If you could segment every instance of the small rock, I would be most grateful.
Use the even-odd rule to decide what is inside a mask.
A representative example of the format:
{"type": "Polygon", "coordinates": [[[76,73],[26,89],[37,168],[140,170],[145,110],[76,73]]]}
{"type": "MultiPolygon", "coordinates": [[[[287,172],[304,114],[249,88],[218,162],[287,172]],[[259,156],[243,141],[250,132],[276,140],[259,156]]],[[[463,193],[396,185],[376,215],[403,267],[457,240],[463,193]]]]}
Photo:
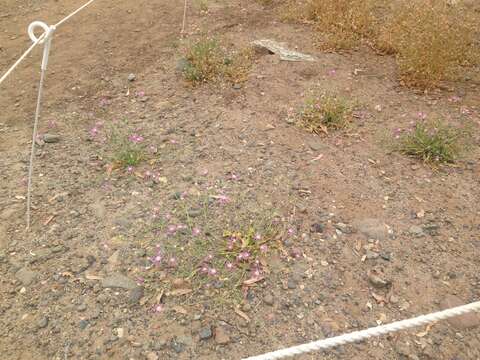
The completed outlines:
{"type": "Polygon", "coordinates": [[[323,233],[325,226],[323,224],[319,223],[315,223],[311,225],[310,231],[313,233],[323,233]]]}
{"type": "Polygon", "coordinates": [[[379,288],[383,288],[388,287],[391,283],[391,282],[382,278],[377,274],[373,271],[369,271],[368,275],[368,279],[369,281],[374,287],[379,288]]]}
{"type": "Polygon", "coordinates": [[[412,225],[409,229],[409,234],[414,236],[418,238],[425,236],[425,232],[423,231],[422,227],[416,225],[412,225]]]}
{"type": "Polygon", "coordinates": [[[173,340],[171,344],[172,349],[177,353],[180,353],[184,351],[185,347],[185,345],[176,341],[177,340],[173,340]]]}
{"type": "Polygon", "coordinates": [[[353,222],[353,226],[360,232],[369,238],[380,240],[385,240],[388,236],[388,230],[386,226],[383,222],[378,219],[370,218],[366,218],[368,219],[357,220],[353,222]]]}
{"type": "Polygon", "coordinates": [[[86,310],[87,308],[88,307],[84,304],[81,304],[77,307],[77,311],[82,312],[86,310]]]}
{"type": "Polygon", "coordinates": [[[132,73],[130,73],[127,78],[128,80],[128,81],[132,82],[136,80],[136,75],[132,73]]]}
{"type": "Polygon", "coordinates": [[[371,250],[367,250],[366,253],[366,259],[371,260],[377,259],[379,256],[379,254],[378,253],[371,250]]]}
{"type": "Polygon", "coordinates": [[[147,352],[146,355],[145,354],[147,360],[158,360],[159,358],[157,354],[153,352],[147,352]]]}
{"type": "Polygon", "coordinates": [[[28,268],[22,268],[16,272],[15,276],[22,284],[26,286],[30,285],[37,279],[38,275],[39,274],[35,272],[27,269],[28,268]]]}
{"type": "Polygon", "coordinates": [[[222,327],[220,326],[216,328],[215,333],[215,342],[220,345],[224,345],[229,343],[230,342],[230,338],[227,333],[225,329],[222,327]]]}
{"type": "Polygon", "coordinates": [[[144,295],[144,291],[143,287],[139,286],[136,287],[130,291],[128,299],[131,304],[138,304],[143,297],[144,295]]]}
{"type": "MultiPolygon", "coordinates": [[[[474,312],[464,314],[447,320],[449,324],[458,330],[462,330],[476,327],[480,327],[480,316],[474,312]]],[[[466,304],[461,299],[453,295],[446,295],[439,306],[443,309],[446,309],[466,304]]]]}
{"type": "Polygon", "coordinates": [[[213,334],[212,335],[212,331],[211,326],[205,326],[200,329],[199,334],[201,340],[206,340],[211,338],[213,334]]]}
{"type": "Polygon", "coordinates": [[[338,223],[335,225],[336,229],[340,230],[341,232],[347,234],[351,234],[353,231],[351,227],[351,226],[348,225],[343,223],[338,223]]]}
{"type": "Polygon", "coordinates": [[[192,218],[195,218],[201,215],[202,215],[202,209],[192,209],[188,210],[188,216],[192,218]]]}
{"type": "Polygon", "coordinates": [[[238,90],[240,90],[242,88],[241,84],[236,83],[236,84],[233,85],[233,89],[238,90]]]}
{"type": "Polygon", "coordinates": [[[88,321],[86,320],[80,320],[79,323],[79,327],[82,331],[83,330],[88,326],[88,321]]]}
{"type": "Polygon", "coordinates": [[[297,282],[293,278],[289,278],[287,281],[287,285],[288,289],[295,289],[297,286],[297,282]]]}
{"type": "Polygon", "coordinates": [[[274,305],[274,298],[272,294],[268,294],[264,296],[263,300],[267,305],[272,306],[274,305]]]}
{"type": "Polygon", "coordinates": [[[101,283],[103,288],[121,288],[129,290],[133,290],[134,289],[138,286],[135,281],[121,274],[116,273],[103,279],[102,279],[101,283]]]}
{"type": "Polygon", "coordinates": [[[37,324],[38,328],[45,328],[48,324],[49,321],[47,317],[42,317],[38,322],[37,324]]]}
{"type": "Polygon", "coordinates": [[[59,135],[51,134],[46,133],[46,134],[43,135],[43,141],[46,143],[55,143],[59,142],[61,138],[60,137],[59,135]]]}

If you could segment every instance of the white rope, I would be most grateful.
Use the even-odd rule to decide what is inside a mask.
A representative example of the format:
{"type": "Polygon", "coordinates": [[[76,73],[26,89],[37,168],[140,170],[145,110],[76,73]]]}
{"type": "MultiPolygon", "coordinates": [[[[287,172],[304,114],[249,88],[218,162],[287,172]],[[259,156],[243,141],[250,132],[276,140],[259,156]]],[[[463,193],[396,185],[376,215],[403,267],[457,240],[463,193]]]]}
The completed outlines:
{"type": "MultiPolygon", "coordinates": [[[[34,48],[44,40],[46,34],[45,32],[37,39],[33,43],[19,58],[4,74],[0,79],[0,85],[13,71],[30,53],[34,48]]],[[[96,0],[90,0],[82,6],[61,20],[56,24],[52,26],[55,28],[61,25],[82,10],[96,0]]],[[[31,25],[34,23],[30,24],[31,25]]]]}
{"type": "Polygon", "coordinates": [[[294,356],[310,352],[339,346],[340,345],[357,342],[373,337],[377,337],[382,335],[432,323],[476,311],[480,311],[480,301],[473,303],[417,317],[396,322],[389,324],[350,333],[305,344],[284,349],[268,353],[262,355],[245,358],[244,360],[271,360],[294,356]]]}
{"type": "Polygon", "coordinates": [[[182,26],[181,34],[183,37],[185,30],[186,24],[187,8],[187,4],[188,0],[185,0],[184,3],[183,21],[182,26]]]}
{"type": "Polygon", "coordinates": [[[32,44],[20,57],[5,73],[0,79],[0,85],[13,71],[26,57],[40,42],[43,38],[44,34],[42,34],[37,41],[32,44]]]}

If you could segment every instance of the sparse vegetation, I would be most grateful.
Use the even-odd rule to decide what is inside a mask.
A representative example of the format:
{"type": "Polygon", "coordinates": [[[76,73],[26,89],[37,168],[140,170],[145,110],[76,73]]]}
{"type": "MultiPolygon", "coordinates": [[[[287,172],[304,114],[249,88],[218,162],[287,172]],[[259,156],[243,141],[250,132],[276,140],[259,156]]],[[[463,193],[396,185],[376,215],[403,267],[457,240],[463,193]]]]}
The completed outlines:
{"type": "Polygon", "coordinates": [[[131,166],[137,166],[144,158],[144,153],[142,149],[140,149],[138,145],[132,144],[124,144],[126,145],[117,149],[113,157],[114,162],[118,164],[121,167],[125,168],[131,166]]]}
{"type": "Polygon", "coordinates": [[[187,63],[183,70],[183,73],[186,80],[195,85],[211,81],[217,80],[221,78],[231,82],[241,82],[245,80],[251,66],[252,54],[251,49],[246,49],[230,54],[224,49],[220,45],[216,39],[201,39],[187,49],[186,59],[187,63]]]}
{"type": "Polygon", "coordinates": [[[415,124],[412,128],[407,130],[403,135],[399,135],[399,141],[398,148],[401,153],[417,158],[429,163],[454,163],[461,152],[462,148],[462,143],[466,138],[466,132],[439,121],[428,123],[422,121],[415,124]]]}
{"type": "Polygon", "coordinates": [[[346,101],[338,97],[324,94],[307,100],[307,101],[299,115],[299,125],[316,134],[324,133],[327,134],[329,130],[334,130],[341,129],[347,126],[349,120],[349,116],[351,111],[346,101]]]}

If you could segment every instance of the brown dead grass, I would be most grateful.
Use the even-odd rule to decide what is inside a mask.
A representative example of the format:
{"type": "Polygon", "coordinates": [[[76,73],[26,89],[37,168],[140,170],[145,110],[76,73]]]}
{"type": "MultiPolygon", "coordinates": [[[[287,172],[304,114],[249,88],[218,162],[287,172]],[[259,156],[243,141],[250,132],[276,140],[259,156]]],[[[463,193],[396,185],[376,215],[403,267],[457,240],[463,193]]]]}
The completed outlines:
{"type": "Polygon", "coordinates": [[[479,63],[480,46],[478,25],[480,21],[480,13],[473,11],[460,2],[455,5],[448,5],[446,1],[437,0],[310,0],[305,3],[300,1],[296,6],[297,12],[291,11],[292,2],[286,2],[287,18],[295,17],[299,20],[312,22],[322,36],[320,46],[325,49],[338,50],[352,49],[364,43],[382,52],[396,55],[400,77],[404,84],[425,89],[436,87],[442,80],[454,80],[464,66],[475,65],[479,63]]]}

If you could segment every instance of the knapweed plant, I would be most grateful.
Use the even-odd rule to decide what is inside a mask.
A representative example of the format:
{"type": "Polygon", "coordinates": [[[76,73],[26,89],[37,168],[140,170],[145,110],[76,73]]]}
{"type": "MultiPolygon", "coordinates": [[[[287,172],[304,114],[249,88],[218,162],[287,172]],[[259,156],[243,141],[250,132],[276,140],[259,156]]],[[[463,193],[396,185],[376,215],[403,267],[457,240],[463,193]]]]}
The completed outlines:
{"type": "Polygon", "coordinates": [[[323,133],[327,134],[331,130],[336,130],[344,128],[347,126],[350,119],[351,110],[346,101],[338,97],[330,95],[322,95],[308,99],[299,114],[299,125],[311,132],[318,134],[323,133]]]}
{"type": "Polygon", "coordinates": [[[441,121],[429,122],[421,121],[415,123],[411,128],[404,131],[397,129],[398,145],[398,150],[402,153],[419,159],[429,163],[454,163],[460,154],[468,138],[468,132],[448,125],[441,121]]]}
{"type": "Polygon", "coordinates": [[[198,85],[202,83],[224,79],[231,82],[238,82],[245,81],[246,77],[251,66],[252,52],[248,49],[229,54],[220,44],[216,39],[201,39],[186,49],[186,62],[182,71],[184,76],[187,81],[194,85],[198,85]]]}

